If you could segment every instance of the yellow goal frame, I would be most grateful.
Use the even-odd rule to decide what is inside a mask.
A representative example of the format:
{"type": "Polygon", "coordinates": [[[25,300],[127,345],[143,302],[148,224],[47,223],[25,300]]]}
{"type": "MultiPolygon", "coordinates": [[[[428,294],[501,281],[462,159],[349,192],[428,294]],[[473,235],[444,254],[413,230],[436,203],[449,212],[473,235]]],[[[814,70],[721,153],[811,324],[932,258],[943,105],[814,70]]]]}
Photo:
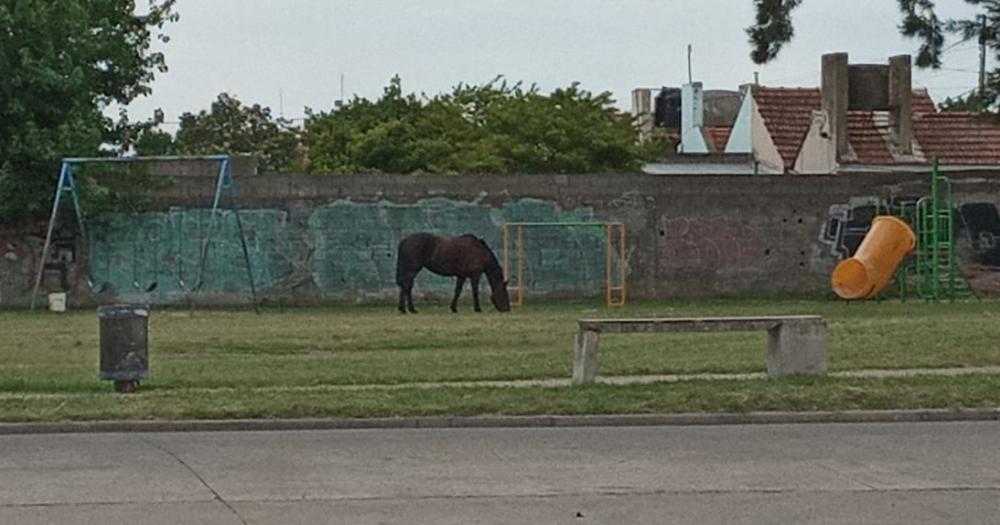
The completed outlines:
{"type": "Polygon", "coordinates": [[[523,308],[524,302],[524,268],[525,264],[524,245],[524,228],[567,227],[598,228],[604,231],[606,251],[605,293],[607,307],[623,307],[626,303],[626,243],[625,224],[618,222],[508,222],[503,224],[503,242],[504,270],[508,280],[508,291],[511,295],[511,305],[523,308]],[[617,276],[613,275],[613,255],[617,252],[619,259],[617,276]],[[516,271],[511,272],[511,247],[515,254],[516,271]],[[511,238],[511,229],[514,229],[515,237],[511,238]]]}

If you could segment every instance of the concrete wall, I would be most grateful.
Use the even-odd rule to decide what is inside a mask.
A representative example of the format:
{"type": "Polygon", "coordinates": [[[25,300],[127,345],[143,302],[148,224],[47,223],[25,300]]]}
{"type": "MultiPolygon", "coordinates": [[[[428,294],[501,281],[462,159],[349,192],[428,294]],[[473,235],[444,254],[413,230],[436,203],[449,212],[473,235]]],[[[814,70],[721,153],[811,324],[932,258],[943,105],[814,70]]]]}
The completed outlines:
{"type": "MultiPolygon", "coordinates": [[[[502,224],[507,221],[622,221],[628,232],[627,268],[630,298],[737,296],[741,297],[828,293],[831,268],[861,240],[876,201],[880,207],[927,192],[927,176],[898,174],[819,176],[658,176],[624,175],[469,176],[291,176],[237,175],[241,213],[257,290],[268,301],[300,304],[394,301],[395,245],[403,235],[421,230],[452,234],[473,233],[487,240],[502,261],[502,224]]],[[[177,177],[174,186],[160,194],[161,210],[138,216],[113,216],[91,223],[90,243],[75,242],[71,230],[65,230],[47,267],[43,290],[69,289],[71,306],[119,300],[148,300],[158,303],[238,304],[247,302],[249,288],[233,214],[228,214],[211,242],[201,293],[191,293],[198,278],[198,263],[210,221],[208,209],[216,181],[208,177],[177,177]],[[107,290],[99,295],[86,285],[87,267],[97,285],[107,283],[107,290]]],[[[528,298],[602,297],[605,267],[603,230],[582,228],[548,228],[526,231],[528,298]]],[[[1000,273],[1000,217],[1000,174],[953,173],[960,211],[971,218],[960,232],[963,265],[981,290],[994,286],[1000,273]]],[[[24,230],[0,229],[0,306],[23,305],[28,301],[44,234],[44,223],[24,230]]],[[[417,281],[415,299],[426,300],[449,296],[452,280],[423,274],[417,281]]]]}

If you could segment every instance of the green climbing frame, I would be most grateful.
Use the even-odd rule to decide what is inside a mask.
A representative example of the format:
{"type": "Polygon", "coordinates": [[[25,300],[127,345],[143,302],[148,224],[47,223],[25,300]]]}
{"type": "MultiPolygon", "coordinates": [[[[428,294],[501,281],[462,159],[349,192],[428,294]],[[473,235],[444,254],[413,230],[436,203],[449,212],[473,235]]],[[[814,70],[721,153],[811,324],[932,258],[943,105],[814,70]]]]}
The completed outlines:
{"type": "Polygon", "coordinates": [[[943,300],[954,301],[958,298],[972,296],[973,292],[957,268],[955,228],[955,207],[953,185],[950,180],[940,174],[938,161],[935,156],[932,167],[930,195],[917,200],[913,223],[916,228],[917,245],[915,253],[916,281],[916,291],[918,296],[926,301],[937,302],[943,300]]]}

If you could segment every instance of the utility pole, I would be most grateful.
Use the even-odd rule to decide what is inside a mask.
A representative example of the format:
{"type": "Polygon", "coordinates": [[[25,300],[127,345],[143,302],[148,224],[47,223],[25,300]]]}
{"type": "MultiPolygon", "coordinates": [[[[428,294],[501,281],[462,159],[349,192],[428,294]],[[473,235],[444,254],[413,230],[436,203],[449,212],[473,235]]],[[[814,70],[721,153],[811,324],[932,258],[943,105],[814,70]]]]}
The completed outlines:
{"type": "Polygon", "coordinates": [[[987,26],[987,19],[986,15],[981,15],[981,26],[979,39],[980,49],[979,62],[978,95],[978,107],[979,111],[983,111],[986,92],[986,76],[985,72],[986,64],[986,53],[987,35],[988,31],[987,26]]]}

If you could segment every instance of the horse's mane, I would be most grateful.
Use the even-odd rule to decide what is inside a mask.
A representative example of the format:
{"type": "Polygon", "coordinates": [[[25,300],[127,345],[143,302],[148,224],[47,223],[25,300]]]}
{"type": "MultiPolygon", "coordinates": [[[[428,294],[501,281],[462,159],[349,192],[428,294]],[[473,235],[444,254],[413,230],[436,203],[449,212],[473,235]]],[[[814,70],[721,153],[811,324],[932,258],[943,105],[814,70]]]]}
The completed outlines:
{"type": "Polygon", "coordinates": [[[467,234],[462,237],[470,237],[480,243],[486,251],[489,257],[488,264],[485,269],[488,276],[492,279],[496,279],[503,280],[503,271],[495,254],[486,242],[486,241],[472,234],[467,234]]]}
{"type": "Polygon", "coordinates": [[[477,241],[490,251],[492,254],[492,251],[484,240],[471,233],[467,233],[456,237],[459,238],[463,238],[477,241]]]}

